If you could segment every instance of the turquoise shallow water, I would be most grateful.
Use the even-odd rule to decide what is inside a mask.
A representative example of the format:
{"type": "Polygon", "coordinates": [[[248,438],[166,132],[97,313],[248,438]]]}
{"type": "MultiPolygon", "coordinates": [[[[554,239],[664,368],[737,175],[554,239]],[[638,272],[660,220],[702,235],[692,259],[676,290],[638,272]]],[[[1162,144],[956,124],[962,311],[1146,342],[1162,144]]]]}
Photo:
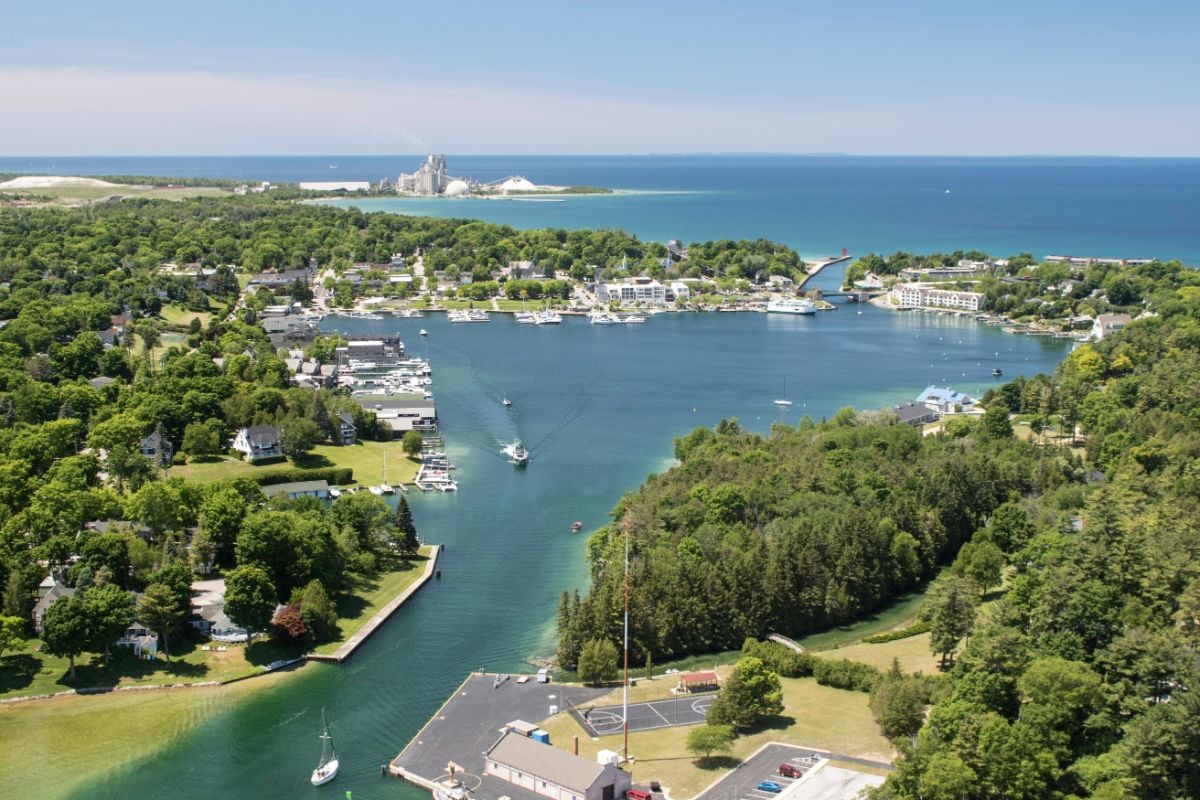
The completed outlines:
{"type": "Polygon", "coordinates": [[[379,765],[397,753],[470,669],[481,667],[513,673],[530,667],[528,659],[553,652],[553,608],[559,592],[584,583],[583,538],[567,532],[571,520],[599,526],[622,493],[671,463],[671,438],[730,415],[761,432],[775,420],[794,422],[803,412],[825,417],[844,405],[871,408],[911,398],[931,380],[978,392],[992,384],[991,370],[999,365],[1008,377],[1051,369],[1067,350],[1066,342],[1010,335],[965,320],[849,306],[803,319],[757,314],[672,314],[653,317],[643,326],[592,326],[575,317],[558,326],[520,326],[503,314],[487,325],[449,324],[441,314],[418,320],[369,321],[328,318],[323,325],[359,332],[397,330],[413,352],[431,359],[438,407],[461,488],[457,495],[413,496],[414,517],[424,537],[448,545],[441,581],[432,581],[344,666],[311,665],[278,688],[267,690],[214,717],[146,763],[126,763],[77,797],[157,796],[168,785],[173,798],[293,797],[319,793],[306,784],[315,759],[320,708],[328,708],[342,760],[341,775],[324,793],[328,798],[352,789],[355,798],[420,797],[423,793],[379,777],[379,765]],[[517,471],[498,454],[503,445],[519,437],[533,452],[528,470],[517,471]],[[780,395],[784,376],[795,407],[782,416],[771,401],[780,395]],[[515,403],[508,411],[499,402],[506,395],[515,403]]]}

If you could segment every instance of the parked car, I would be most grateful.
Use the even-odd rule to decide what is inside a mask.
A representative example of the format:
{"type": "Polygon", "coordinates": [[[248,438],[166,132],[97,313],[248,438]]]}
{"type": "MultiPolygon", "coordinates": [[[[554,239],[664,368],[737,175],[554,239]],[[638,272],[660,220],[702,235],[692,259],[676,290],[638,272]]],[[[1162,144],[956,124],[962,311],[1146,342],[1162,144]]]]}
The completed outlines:
{"type": "Polygon", "coordinates": [[[777,783],[773,781],[768,781],[764,780],[757,784],[756,789],[767,792],[778,793],[782,791],[782,787],[777,783]]]}
{"type": "Polygon", "coordinates": [[[796,778],[803,776],[803,770],[798,766],[788,763],[781,763],[778,768],[778,774],[785,777],[796,778]]]}

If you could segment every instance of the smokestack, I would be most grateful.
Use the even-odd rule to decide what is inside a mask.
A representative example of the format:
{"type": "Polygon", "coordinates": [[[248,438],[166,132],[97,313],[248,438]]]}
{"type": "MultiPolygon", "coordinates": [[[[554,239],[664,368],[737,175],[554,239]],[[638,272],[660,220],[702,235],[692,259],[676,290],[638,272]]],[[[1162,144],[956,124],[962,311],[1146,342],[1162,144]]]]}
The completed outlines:
{"type": "Polygon", "coordinates": [[[574,755],[579,756],[579,739],[578,735],[573,735],[573,749],[574,755]]]}

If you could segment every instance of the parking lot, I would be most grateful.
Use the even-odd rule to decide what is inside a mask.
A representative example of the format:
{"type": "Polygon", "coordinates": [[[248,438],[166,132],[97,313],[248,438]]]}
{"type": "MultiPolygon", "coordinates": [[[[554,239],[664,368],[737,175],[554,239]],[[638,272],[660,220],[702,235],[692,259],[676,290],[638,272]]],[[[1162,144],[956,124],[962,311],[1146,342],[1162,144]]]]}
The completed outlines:
{"type": "Polygon", "coordinates": [[[782,791],[786,791],[788,787],[823,760],[827,754],[822,751],[779,744],[769,744],[696,798],[696,800],[773,800],[778,797],[778,793],[755,788],[760,782],[769,781],[778,785],[782,791]],[[780,775],[778,771],[781,764],[791,765],[797,771],[795,776],[780,775]]]}

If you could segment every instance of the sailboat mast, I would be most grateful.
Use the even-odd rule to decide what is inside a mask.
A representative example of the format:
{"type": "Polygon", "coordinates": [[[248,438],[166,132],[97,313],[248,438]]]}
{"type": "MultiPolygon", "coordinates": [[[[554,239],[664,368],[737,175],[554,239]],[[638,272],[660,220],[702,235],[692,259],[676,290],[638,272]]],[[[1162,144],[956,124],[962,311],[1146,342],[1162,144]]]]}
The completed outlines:
{"type": "Polygon", "coordinates": [[[629,511],[627,507],[624,522],[624,641],[623,655],[624,667],[623,692],[623,722],[624,760],[628,763],[628,706],[629,684],[629,511]]]}

